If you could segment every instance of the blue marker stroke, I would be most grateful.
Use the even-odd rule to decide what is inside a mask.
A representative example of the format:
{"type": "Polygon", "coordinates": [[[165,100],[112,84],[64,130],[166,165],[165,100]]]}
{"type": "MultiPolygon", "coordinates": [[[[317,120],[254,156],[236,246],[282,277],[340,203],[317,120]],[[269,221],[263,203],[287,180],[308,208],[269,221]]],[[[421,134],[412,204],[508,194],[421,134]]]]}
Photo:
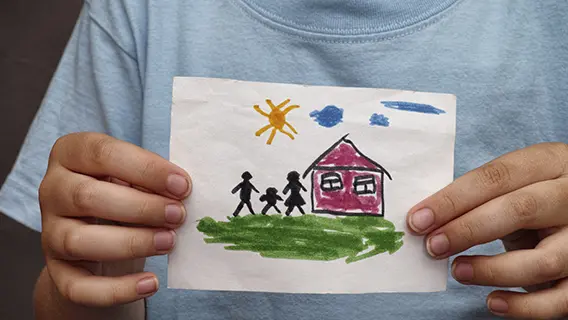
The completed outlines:
{"type": "Polygon", "coordinates": [[[324,127],[330,128],[335,126],[342,122],[343,116],[343,109],[337,107],[333,105],[328,105],[320,111],[316,110],[312,111],[309,115],[311,117],[320,125],[324,127]]]}
{"type": "Polygon", "coordinates": [[[389,127],[390,125],[389,118],[381,114],[374,113],[370,118],[370,125],[373,126],[380,126],[389,127]]]}
{"type": "Polygon", "coordinates": [[[414,112],[429,114],[434,114],[438,115],[440,114],[447,113],[445,111],[437,108],[431,105],[408,102],[398,101],[380,101],[385,107],[398,110],[414,112]]]}

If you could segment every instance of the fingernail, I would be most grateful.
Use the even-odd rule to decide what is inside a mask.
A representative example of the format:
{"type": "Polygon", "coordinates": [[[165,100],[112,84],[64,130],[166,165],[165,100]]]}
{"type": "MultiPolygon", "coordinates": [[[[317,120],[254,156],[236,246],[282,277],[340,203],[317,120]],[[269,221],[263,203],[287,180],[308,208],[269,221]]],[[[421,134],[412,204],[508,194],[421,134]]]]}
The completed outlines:
{"type": "Polygon", "coordinates": [[[504,299],[500,298],[490,298],[488,302],[488,308],[494,313],[503,315],[507,313],[508,311],[508,304],[504,299]]]}
{"type": "Polygon", "coordinates": [[[473,268],[471,264],[467,263],[455,263],[452,269],[452,273],[455,279],[459,281],[466,282],[471,281],[473,278],[473,268]]]}
{"type": "Polygon", "coordinates": [[[156,278],[154,277],[150,277],[142,279],[137,283],[136,288],[136,290],[139,295],[145,295],[150,294],[156,291],[157,291],[158,286],[158,282],[156,278]]]}
{"type": "Polygon", "coordinates": [[[436,257],[441,256],[445,254],[449,251],[450,247],[449,239],[448,238],[445,234],[441,233],[434,236],[429,239],[427,243],[427,249],[431,256],[436,257]]]}
{"type": "Polygon", "coordinates": [[[174,175],[170,175],[167,179],[167,190],[171,193],[177,196],[184,196],[188,191],[189,187],[189,183],[187,179],[181,175],[173,174],[174,175]]]}
{"type": "Polygon", "coordinates": [[[163,231],[156,233],[154,236],[154,245],[156,250],[159,251],[167,251],[174,247],[175,241],[175,233],[172,231],[163,231]]]}
{"type": "Polygon", "coordinates": [[[171,204],[170,204],[166,206],[165,213],[165,220],[167,223],[174,224],[179,224],[183,221],[184,217],[184,210],[181,205],[171,204]]]}
{"type": "Polygon", "coordinates": [[[417,232],[421,232],[427,229],[434,224],[434,215],[432,210],[425,208],[411,214],[409,222],[410,226],[413,230],[417,232]]]}

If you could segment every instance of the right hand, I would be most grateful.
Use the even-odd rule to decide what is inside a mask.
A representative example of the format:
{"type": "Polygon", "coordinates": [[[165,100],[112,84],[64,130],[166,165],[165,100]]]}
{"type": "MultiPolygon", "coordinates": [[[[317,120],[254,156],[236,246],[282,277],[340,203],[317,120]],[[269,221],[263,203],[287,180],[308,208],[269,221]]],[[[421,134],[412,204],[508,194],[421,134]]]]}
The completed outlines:
{"type": "Polygon", "coordinates": [[[143,271],[145,257],[166,254],[171,251],[175,243],[175,231],[183,222],[187,214],[181,201],[189,195],[191,187],[189,175],[182,169],[155,154],[128,143],[98,133],[77,133],[62,137],[55,144],[51,152],[47,172],[39,190],[42,221],[42,245],[49,274],[59,292],[65,299],[80,305],[103,307],[124,304],[148,297],[158,290],[158,281],[156,275],[143,271]]]}

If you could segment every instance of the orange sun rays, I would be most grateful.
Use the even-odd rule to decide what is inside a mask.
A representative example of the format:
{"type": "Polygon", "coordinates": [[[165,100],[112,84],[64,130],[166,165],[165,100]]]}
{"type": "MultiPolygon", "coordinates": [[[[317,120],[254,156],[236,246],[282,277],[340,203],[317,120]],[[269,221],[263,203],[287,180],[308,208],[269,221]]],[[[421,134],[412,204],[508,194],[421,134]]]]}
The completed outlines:
{"type": "Polygon", "coordinates": [[[266,103],[271,109],[270,113],[267,113],[260,108],[259,105],[254,105],[254,109],[260,114],[265,117],[269,119],[269,124],[265,126],[258,130],[255,134],[256,136],[260,136],[267,131],[271,129],[270,135],[267,141],[267,145],[271,145],[278,131],[286,135],[293,140],[295,139],[292,133],[288,132],[284,129],[285,126],[289,128],[294,134],[299,134],[296,130],[290,123],[286,121],[286,115],[291,111],[301,107],[298,105],[293,105],[289,106],[282,110],[290,101],[290,99],[287,99],[279,104],[275,106],[271,100],[267,98],[266,103]]]}

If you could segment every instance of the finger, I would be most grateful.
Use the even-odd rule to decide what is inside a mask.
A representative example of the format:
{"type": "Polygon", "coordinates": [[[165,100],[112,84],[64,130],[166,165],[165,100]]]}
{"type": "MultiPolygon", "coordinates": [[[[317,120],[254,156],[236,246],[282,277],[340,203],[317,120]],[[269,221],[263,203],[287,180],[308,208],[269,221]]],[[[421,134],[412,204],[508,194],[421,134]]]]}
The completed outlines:
{"type": "Polygon", "coordinates": [[[176,235],[174,231],[161,229],[137,228],[118,226],[86,224],[78,220],[62,218],[46,231],[43,236],[52,255],[59,258],[71,260],[108,261],[128,260],[169,253],[174,248],[176,235]]]}
{"type": "MultiPolygon", "coordinates": [[[[119,222],[175,229],[185,220],[186,214],[184,206],[180,201],[153,194],[143,192],[121,185],[97,180],[90,177],[74,173],[66,172],[67,179],[55,185],[44,187],[50,189],[45,191],[50,198],[55,200],[51,203],[56,203],[59,215],[75,217],[94,217],[119,222]]],[[[67,170],[61,167],[53,170],[67,170]]]]}
{"type": "Polygon", "coordinates": [[[47,265],[50,274],[58,290],[64,298],[74,303],[92,307],[108,307],[128,303],[151,296],[158,290],[159,286],[158,280],[154,274],[148,272],[132,274],[118,277],[112,277],[96,276],[86,270],[72,266],[63,261],[57,260],[48,260],[47,265]]]}
{"type": "Polygon", "coordinates": [[[557,287],[553,288],[531,293],[527,293],[503,291],[495,291],[488,296],[487,303],[489,309],[496,315],[519,319],[557,319],[568,315],[568,296],[566,293],[566,288],[557,287]]]}
{"type": "Polygon", "coordinates": [[[473,246],[500,239],[521,229],[539,229],[568,224],[568,217],[565,213],[568,203],[568,179],[556,179],[533,184],[494,199],[451,221],[434,231],[429,236],[427,242],[427,248],[430,254],[440,259],[463,251],[473,246]]]}
{"type": "Polygon", "coordinates": [[[156,154],[129,143],[102,134],[92,133],[78,133],[65,136],[59,139],[53,148],[51,157],[55,159],[63,166],[72,171],[95,177],[110,176],[131,184],[145,188],[166,196],[178,199],[187,197],[191,188],[191,181],[189,175],[182,169],[156,154]]]}
{"type": "Polygon", "coordinates": [[[565,174],[566,164],[568,157],[568,147],[561,143],[547,143],[533,146],[507,154],[465,174],[443,189],[413,207],[409,212],[407,222],[411,230],[420,234],[427,233],[455,218],[492,199],[510,192],[540,181],[555,179],[565,174]]]}
{"type": "Polygon", "coordinates": [[[568,276],[568,250],[557,250],[533,249],[531,250],[519,250],[501,254],[494,256],[462,256],[455,259],[452,265],[452,276],[458,281],[464,284],[503,287],[528,287],[534,285],[557,280],[568,276]]]}

